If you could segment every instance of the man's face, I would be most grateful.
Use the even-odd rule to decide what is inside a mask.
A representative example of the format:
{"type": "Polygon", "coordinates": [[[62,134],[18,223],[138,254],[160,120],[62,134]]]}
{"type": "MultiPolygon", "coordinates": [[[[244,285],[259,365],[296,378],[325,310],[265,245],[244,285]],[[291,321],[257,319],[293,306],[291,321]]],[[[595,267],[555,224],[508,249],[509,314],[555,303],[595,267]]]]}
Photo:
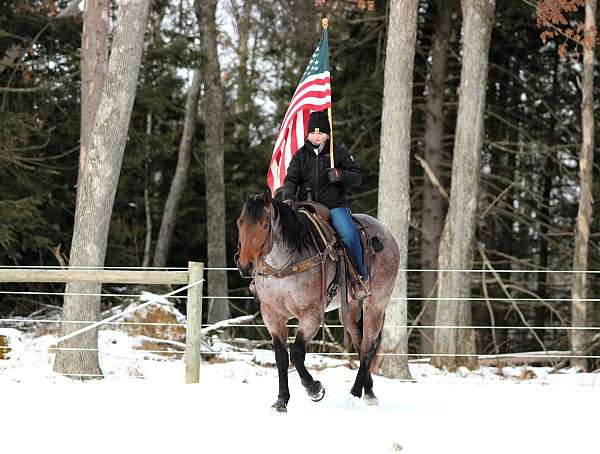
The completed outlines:
{"type": "Polygon", "coordinates": [[[308,138],[310,142],[316,145],[319,145],[328,138],[327,134],[321,132],[317,130],[317,131],[310,132],[308,135],[308,138]]]}

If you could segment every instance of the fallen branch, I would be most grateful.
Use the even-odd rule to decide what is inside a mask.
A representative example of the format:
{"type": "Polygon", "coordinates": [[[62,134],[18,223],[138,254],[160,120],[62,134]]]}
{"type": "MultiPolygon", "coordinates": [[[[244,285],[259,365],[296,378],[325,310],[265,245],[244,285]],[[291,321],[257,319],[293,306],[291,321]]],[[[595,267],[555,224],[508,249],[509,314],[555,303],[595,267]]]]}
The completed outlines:
{"type": "Polygon", "coordinates": [[[571,352],[565,351],[543,351],[539,352],[528,352],[507,354],[489,355],[482,355],[477,358],[477,362],[478,366],[492,366],[503,367],[509,365],[523,365],[535,363],[548,363],[552,365],[558,360],[557,356],[567,355],[571,352]]]}
{"type": "Polygon", "coordinates": [[[258,314],[252,314],[254,315],[243,316],[231,319],[223,320],[202,329],[201,331],[201,335],[205,335],[211,332],[223,329],[228,327],[246,323],[255,319],[258,314]]]}
{"type": "MultiPolygon", "coordinates": [[[[582,351],[581,356],[585,356],[589,353],[596,348],[600,346],[600,333],[598,333],[588,342],[585,345],[582,351]]],[[[566,358],[557,364],[556,364],[550,373],[556,373],[561,369],[565,367],[575,359],[578,358],[566,358]]],[[[568,353],[574,354],[572,351],[568,353]]]]}

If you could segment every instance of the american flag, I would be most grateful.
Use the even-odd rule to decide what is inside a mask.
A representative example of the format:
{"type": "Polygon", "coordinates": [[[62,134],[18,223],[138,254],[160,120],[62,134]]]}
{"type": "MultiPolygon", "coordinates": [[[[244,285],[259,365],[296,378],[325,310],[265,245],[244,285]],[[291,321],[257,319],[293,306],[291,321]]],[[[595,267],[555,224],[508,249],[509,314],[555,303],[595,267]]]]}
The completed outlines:
{"type": "Polygon", "coordinates": [[[287,168],[294,154],[304,143],[307,132],[308,119],[312,111],[321,111],[331,107],[331,92],[328,51],[328,40],[327,29],[324,29],[323,34],[305,70],[298,86],[291,100],[283,121],[275,144],[269,169],[267,175],[267,182],[272,193],[282,186],[286,175],[287,168]]]}

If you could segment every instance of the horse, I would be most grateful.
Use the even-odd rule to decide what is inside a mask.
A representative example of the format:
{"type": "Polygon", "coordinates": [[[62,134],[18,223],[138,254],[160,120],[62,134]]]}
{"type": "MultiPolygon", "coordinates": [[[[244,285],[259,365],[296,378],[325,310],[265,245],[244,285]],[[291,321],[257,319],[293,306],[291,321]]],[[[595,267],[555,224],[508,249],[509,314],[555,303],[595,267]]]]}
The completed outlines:
{"type": "MultiPolygon", "coordinates": [[[[238,251],[236,258],[237,267],[242,277],[253,277],[255,295],[260,302],[261,315],[272,338],[279,380],[279,390],[277,400],[272,406],[277,412],[285,413],[290,396],[288,385],[289,359],[295,367],[310,399],[318,403],[324,396],[325,390],[320,381],[313,379],[304,364],[307,347],[317,333],[326,311],[338,309],[342,320],[340,291],[328,305],[320,290],[324,282],[331,283],[336,273],[336,262],[321,250],[315,239],[315,226],[303,215],[286,204],[271,197],[268,189],[264,194],[248,197],[237,220],[238,234],[238,251]],[[287,322],[295,317],[298,321],[298,328],[294,342],[288,357],[287,342],[287,322]],[[302,267],[293,273],[294,266],[311,261],[319,266],[302,267]],[[280,272],[260,272],[266,269],[280,272]]],[[[376,235],[384,248],[372,257],[370,276],[370,295],[360,301],[356,300],[348,287],[349,311],[347,315],[346,334],[359,355],[360,364],[350,394],[360,399],[363,395],[367,405],[378,405],[378,400],[373,391],[372,366],[381,342],[385,311],[392,295],[399,266],[399,247],[390,230],[368,214],[356,214],[356,218],[367,227],[368,233],[376,235]]]]}

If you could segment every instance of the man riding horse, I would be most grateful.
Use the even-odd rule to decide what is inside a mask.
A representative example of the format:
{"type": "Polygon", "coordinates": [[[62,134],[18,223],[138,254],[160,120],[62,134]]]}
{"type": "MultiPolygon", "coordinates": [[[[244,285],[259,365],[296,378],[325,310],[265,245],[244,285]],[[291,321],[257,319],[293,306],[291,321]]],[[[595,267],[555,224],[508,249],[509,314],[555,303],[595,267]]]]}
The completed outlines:
{"type": "Polygon", "coordinates": [[[360,186],[362,179],[362,173],[358,164],[345,148],[337,144],[333,146],[335,163],[334,168],[327,167],[330,161],[330,149],[329,142],[330,126],[327,114],[322,111],[311,112],[308,124],[308,134],[305,144],[297,150],[289,165],[283,187],[283,201],[293,207],[296,200],[302,201],[309,200],[321,203],[330,209],[330,222],[336,231],[349,254],[358,274],[358,279],[352,283],[354,293],[357,299],[362,299],[369,295],[369,275],[363,264],[361,245],[358,231],[353,222],[345,197],[345,186],[352,187],[360,186]]]}

